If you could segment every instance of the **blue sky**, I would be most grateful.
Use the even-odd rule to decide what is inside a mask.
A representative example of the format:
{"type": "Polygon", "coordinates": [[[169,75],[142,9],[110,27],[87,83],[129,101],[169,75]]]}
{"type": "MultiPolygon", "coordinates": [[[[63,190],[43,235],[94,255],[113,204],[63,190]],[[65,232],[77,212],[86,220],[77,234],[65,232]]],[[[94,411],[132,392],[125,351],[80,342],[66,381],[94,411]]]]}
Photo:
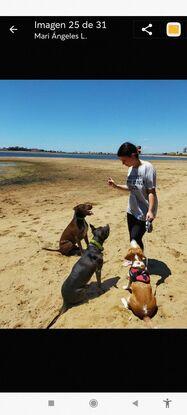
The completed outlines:
{"type": "Polygon", "coordinates": [[[50,149],[66,151],[97,151],[116,152],[120,144],[125,141],[129,141],[137,145],[142,145],[144,153],[172,151],[181,151],[187,144],[187,81],[158,81],[126,80],[104,81],[98,80],[68,81],[62,80],[56,81],[44,80],[28,81],[8,81],[0,80],[0,147],[17,145],[26,147],[50,149]]]}

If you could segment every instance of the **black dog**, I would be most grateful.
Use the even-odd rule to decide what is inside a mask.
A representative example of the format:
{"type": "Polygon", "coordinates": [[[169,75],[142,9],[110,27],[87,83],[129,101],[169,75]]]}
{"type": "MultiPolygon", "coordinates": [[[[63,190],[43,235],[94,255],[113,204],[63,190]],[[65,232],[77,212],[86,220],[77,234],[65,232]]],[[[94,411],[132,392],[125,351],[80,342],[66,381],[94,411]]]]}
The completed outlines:
{"type": "Polygon", "coordinates": [[[63,284],[61,291],[63,299],[63,305],[59,313],[46,328],[50,328],[54,324],[61,314],[65,312],[73,305],[79,303],[84,300],[86,292],[86,285],[92,277],[95,272],[99,289],[101,286],[101,271],[103,264],[103,246],[104,241],[108,238],[110,230],[109,225],[102,227],[95,228],[93,225],[90,225],[93,234],[93,238],[82,256],[76,263],[73,267],[70,274],[63,284]]]}

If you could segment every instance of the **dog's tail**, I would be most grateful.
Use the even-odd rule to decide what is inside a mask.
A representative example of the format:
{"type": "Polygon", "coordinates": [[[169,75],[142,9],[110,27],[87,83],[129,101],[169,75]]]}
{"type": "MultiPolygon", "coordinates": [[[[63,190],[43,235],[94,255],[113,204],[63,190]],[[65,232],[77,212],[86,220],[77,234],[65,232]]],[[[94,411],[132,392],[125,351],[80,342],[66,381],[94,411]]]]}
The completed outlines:
{"type": "Polygon", "coordinates": [[[143,322],[144,321],[146,326],[148,327],[146,328],[150,328],[154,329],[155,328],[152,323],[151,318],[148,316],[144,316],[143,318],[143,322]]]}
{"type": "Polygon", "coordinates": [[[56,322],[58,318],[68,310],[68,307],[65,303],[61,308],[59,312],[54,319],[50,322],[46,328],[47,329],[48,329],[56,322]]]}
{"type": "Polygon", "coordinates": [[[47,248],[43,247],[42,249],[44,250],[56,252],[60,252],[60,249],[55,249],[47,248]]]}

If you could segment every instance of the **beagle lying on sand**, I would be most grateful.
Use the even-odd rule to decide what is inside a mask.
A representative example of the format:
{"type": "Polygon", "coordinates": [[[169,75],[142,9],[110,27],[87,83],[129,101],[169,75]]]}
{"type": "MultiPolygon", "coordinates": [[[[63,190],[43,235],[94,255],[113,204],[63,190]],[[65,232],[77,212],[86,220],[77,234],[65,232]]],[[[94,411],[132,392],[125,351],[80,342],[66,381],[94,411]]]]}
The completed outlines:
{"type": "Polygon", "coordinates": [[[129,274],[129,284],[123,288],[132,292],[128,299],[122,298],[121,300],[124,306],[129,309],[137,316],[141,319],[143,319],[148,327],[153,328],[151,322],[151,318],[156,314],[157,310],[156,298],[153,294],[150,282],[150,277],[145,265],[143,261],[145,258],[142,251],[140,247],[131,247],[125,257],[126,261],[125,266],[130,265],[129,274]]]}

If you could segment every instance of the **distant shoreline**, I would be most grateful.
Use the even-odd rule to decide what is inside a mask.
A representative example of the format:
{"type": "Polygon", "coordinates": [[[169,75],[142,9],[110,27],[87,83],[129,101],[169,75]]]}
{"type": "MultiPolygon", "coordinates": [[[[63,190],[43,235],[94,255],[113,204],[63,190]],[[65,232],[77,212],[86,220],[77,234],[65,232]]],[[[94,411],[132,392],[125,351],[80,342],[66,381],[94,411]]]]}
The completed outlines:
{"type": "MultiPolygon", "coordinates": [[[[54,155],[58,155],[56,156],[62,155],[66,156],[71,155],[79,156],[83,155],[88,156],[112,156],[117,158],[117,154],[116,153],[104,152],[67,152],[39,151],[22,150],[18,151],[12,150],[0,150],[0,156],[1,158],[1,153],[7,153],[7,156],[9,153],[13,153],[16,155],[17,153],[30,154],[38,154],[45,155],[43,154],[50,155],[48,154],[54,155]]],[[[171,154],[167,154],[153,153],[155,154],[149,153],[143,153],[139,155],[141,156],[150,157],[158,157],[165,158],[169,157],[174,158],[182,158],[186,159],[187,158],[187,154],[185,155],[171,154]]]]}

